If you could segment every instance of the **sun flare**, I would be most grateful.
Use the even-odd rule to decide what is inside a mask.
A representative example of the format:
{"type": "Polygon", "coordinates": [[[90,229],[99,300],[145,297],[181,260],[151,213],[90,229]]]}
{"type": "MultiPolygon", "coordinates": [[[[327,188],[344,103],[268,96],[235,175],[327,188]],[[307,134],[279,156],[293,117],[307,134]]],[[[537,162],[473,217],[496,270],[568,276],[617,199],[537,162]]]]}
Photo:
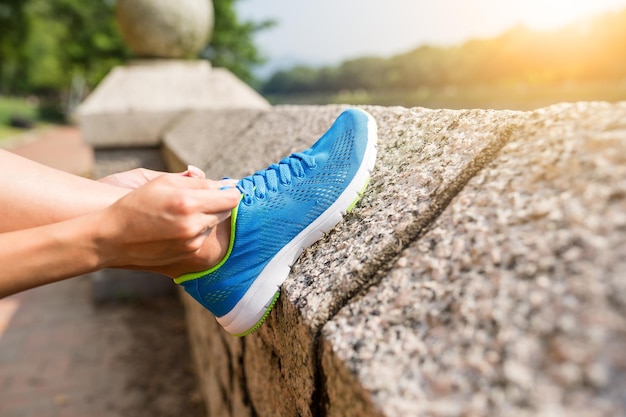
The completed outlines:
{"type": "Polygon", "coordinates": [[[517,15],[521,23],[525,24],[534,29],[549,30],[556,29],[594,15],[600,11],[609,8],[614,4],[619,6],[619,2],[608,0],[535,0],[527,0],[522,2],[511,2],[511,7],[517,9],[515,14],[517,15]]]}

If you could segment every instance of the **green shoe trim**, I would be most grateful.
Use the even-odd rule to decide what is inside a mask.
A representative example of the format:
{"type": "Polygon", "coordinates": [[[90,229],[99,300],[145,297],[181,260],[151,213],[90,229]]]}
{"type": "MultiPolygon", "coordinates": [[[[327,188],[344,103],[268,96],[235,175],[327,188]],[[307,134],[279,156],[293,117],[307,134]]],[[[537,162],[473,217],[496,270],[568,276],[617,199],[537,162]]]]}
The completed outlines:
{"type": "Polygon", "coordinates": [[[263,323],[265,321],[267,317],[270,313],[278,299],[280,294],[280,290],[278,290],[275,294],[272,300],[261,319],[250,329],[247,331],[243,333],[233,335],[233,336],[238,337],[243,337],[248,335],[252,333],[258,329],[263,323]]]}
{"type": "Polygon", "coordinates": [[[356,198],[348,208],[345,212],[349,213],[353,210],[356,205],[361,198],[365,191],[370,181],[371,176],[368,176],[366,181],[364,185],[360,191],[359,191],[357,196],[356,198]]]}
{"type": "Polygon", "coordinates": [[[218,264],[211,268],[207,270],[198,272],[188,273],[181,276],[173,280],[177,284],[178,284],[199,278],[215,271],[221,267],[228,259],[231,254],[234,244],[235,236],[235,232],[237,217],[238,209],[239,205],[231,210],[231,229],[229,245],[227,252],[225,256],[218,264]]]}

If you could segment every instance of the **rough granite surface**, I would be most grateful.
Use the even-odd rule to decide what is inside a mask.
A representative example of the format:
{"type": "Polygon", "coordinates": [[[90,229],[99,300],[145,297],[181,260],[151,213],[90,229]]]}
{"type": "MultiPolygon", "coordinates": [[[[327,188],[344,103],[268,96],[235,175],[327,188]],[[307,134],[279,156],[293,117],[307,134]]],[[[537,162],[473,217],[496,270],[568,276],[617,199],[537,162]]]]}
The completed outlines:
{"type": "MultiPolygon", "coordinates": [[[[353,375],[352,388],[369,392],[381,415],[406,416],[418,415],[615,416],[626,413],[626,144],[626,108],[601,105],[556,106],[530,114],[524,126],[502,150],[497,159],[469,182],[427,232],[403,252],[380,284],[350,302],[323,328],[325,375],[335,375],[335,366],[346,366],[353,375]]],[[[345,396],[351,390],[343,380],[329,377],[328,393],[332,393],[329,415],[360,415],[346,412],[345,396]]]]}
{"type": "MultiPolygon", "coordinates": [[[[605,416],[626,415],[626,241],[626,103],[579,103],[558,105],[532,112],[410,109],[395,107],[365,107],[379,124],[378,162],[366,195],[342,223],[303,253],[283,287],[280,299],[263,327],[245,339],[234,339],[222,331],[207,311],[185,296],[198,370],[210,416],[472,416],[476,415],[605,416]]],[[[165,148],[183,165],[191,162],[204,168],[211,178],[244,176],[316,141],[345,106],[279,106],[266,111],[231,114],[200,112],[188,115],[166,135],[165,148]]]]}

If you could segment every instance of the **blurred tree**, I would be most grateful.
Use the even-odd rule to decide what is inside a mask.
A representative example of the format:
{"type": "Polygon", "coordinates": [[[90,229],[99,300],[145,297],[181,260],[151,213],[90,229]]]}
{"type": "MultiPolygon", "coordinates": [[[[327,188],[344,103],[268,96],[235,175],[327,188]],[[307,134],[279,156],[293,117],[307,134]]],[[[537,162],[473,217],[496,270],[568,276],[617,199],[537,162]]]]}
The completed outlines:
{"type": "Polygon", "coordinates": [[[25,38],[28,31],[27,21],[25,15],[25,2],[22,0],[0,0],[0,93],[8,88],[8,80],[15,79],[17,71],[24,59],[23,52],[20,46],[21,40],[25,38]]]}
{"type": "Polygon", "coordinates": [[[211,61],[214,66],[227,68],[240,78],[251,84],[257,83],[251,71],[254,66],[264,63],[266,59],[262,56],[253,41],[253,35],[258,32],[272,27],[277,23],[271,19],[260,22],[253,22],[249,21],[241,22],[238,18],[234,6],[237,0],[213,0],[215,21],[211,42],[200,56],[211,61]]]}
{"type": "Polygon", "coordinates": [[[389,65],[387,60],[376,57],[365,57],[346,61],[340,65],[336,76],[338,85],[343,89],[361,89],[372,90],[382,88],[387,88],[389,85],[389,65]]]}
{"type": "Polygon", "coordinates": [[[263,92],[268,94],[285,92],[296,93],[322,91],[319,82],[319,71],[315,69],[304,66],[298,66],[288,71],[279,71],[272,76],[264,85],[263,92]]]}
{"type": "MultiPolygon", "coordinates": [[[[114,14],[115,0],[0,0],[0,93],[32,93],[56,95],[65,94],[76,78],[84,79],[88,87],[93,88],[111,68],[130,58],[131,54],[124,44],[117,28],[114,14]]],[[[256,32],[272,26],[275,22],[267,21],[259,23],[239,21],[234,8],[235,0],[213,0],[215,12],[215,26],[211,42],[202,54],[202,58],[209,58],[215,66],[226,67],[245,81],[252,83],[254,79],[251,72],[252,66],[265,62],[253,42],[253,36],[256,32]]]]}
{"type": "Polygon", "coordinates": [[[583,24],[575,23],[558,30],[546,31],[534,31],[522,26],[517,26],[494,38],[471,40],[461,45],[452,47],[421,46],[411,51],[388,58],[362,58],[346,61],[333,68],[324,67],[320,69],[297,67],[274,74],[261,88],[264,93],[276,95],[309,92],[338,92],[342,90],[373,90],[414,91],[423,87],[439,89],[456,86],[513,85],[544,85],[574,81],[603,80],[626,80],[626,10],[599,15],[583,24]]]}
{"type": "Polygon", "coordinates": [[[28,15],[31,29],[24,45],[27,56],[29,86],[36,91],[48,91],[53,92],[70,86],[72,81],[76,77],[84,78],[88,86],[95,86],[112,67],[127,59],[130,55],[119,34],[115,25],[112,2],[100,0],[85,2],[81,0],[28,0],[28,15]]]}

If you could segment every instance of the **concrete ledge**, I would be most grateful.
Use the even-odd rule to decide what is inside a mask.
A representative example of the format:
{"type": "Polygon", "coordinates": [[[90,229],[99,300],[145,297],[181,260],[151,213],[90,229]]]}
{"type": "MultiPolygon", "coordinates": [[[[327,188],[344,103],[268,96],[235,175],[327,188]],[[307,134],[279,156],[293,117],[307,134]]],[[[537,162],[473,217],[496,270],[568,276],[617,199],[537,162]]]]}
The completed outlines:
{"type": "MultiPolygon", "coordinates": [[[[580,103],[555,106],[533,112],[467,110],[463,111],[365,107],[379,122],[379,160],[366,196],[342,223],[302,255],[284,286],[276,308],[259,331],[243,339],[235,339],[221,331],[211,315],[185,296],[195,355],[210,415],[273,416],[544,415],[618,415],[626,413],[626,364],[622,352],[626,351],[626,185],[626,104],[580,103]]],[[[314,142],[345,106],[282,106],[262,112],[230,113],[197,112],[183,117],[166,135],[165,146],[183,165],[191,162],[204,168],[210,177],[242,177],[314,142]]]]}
{"type": "Polygon", "coordinates": [[[145,60],[134,62],[127,66],[114,68],[78,109],[76,115],[85,140],[95,148],[118,147],[155,146],[160,144],[162,133],[184,113],[193,109],[226,109],[249,108],[267,109],[270,105],[261,96],[227,70],[220,68],[212,68],[208,61],[169,60],[145,60]]]}

